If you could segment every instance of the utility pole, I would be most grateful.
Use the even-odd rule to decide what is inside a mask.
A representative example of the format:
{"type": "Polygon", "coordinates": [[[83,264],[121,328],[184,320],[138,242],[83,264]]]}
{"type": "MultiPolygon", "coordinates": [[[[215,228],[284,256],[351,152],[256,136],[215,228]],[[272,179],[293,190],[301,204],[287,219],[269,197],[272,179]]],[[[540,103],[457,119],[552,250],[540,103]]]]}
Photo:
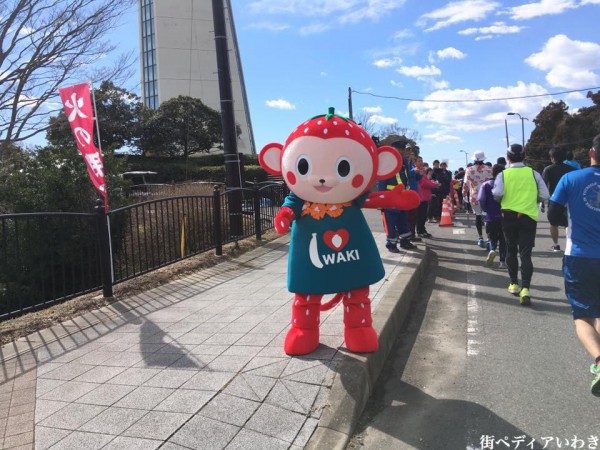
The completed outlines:
{"type": "Polygon", "coordinates": [[[353,120],[353,116],[352,99],[352,90],[350,86],[348,89],[348,99],[349,117],[352,121],[353,120]]]}
{"type": "Polygon", "coordinates": [[[507,120],[505,118],[505,131],[506,141],[507,149],[510,146],[508,132],[507,120]]]}
{"type": "Polygon", "coordinates": [[[507,115],[517,115],[521,121],[522,125],[522,146],[524,150],[525,148],[524,129],[524,121],[530,119],[521,116],[519,113],[513,112],[508,112],[507,115]]]}
{"type": "MultiPolygon", "coordinates": [[[[241,188],[239,155],[237,149],[237,140],[234,111],[227,38],[225,12],[223,0],[212,0],[213,16],[217,62],[221,109],[221,119],[225,162],[226,186],[229,189],[241,188]]],[[[242,236],[242,203],[241,192],[237,191],[228,196],[230,217],[231,231],[232,236],[242,236]]]]}

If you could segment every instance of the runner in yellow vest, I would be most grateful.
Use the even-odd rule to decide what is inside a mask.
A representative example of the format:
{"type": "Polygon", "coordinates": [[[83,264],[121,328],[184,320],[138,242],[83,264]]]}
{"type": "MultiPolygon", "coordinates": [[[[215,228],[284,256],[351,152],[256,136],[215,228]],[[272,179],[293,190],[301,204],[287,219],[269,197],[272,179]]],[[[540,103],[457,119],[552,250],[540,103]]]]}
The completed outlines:
{"type": "Polygon", "coordinates": [[[508,292],[514,295],[519,295],[521,305],[526,306],[531,304],[530,284],[533,273],[533,264],[531,258],[531,253],[534,246],[537,227],[538,211],[538,203],[547,201],[549,197],[548,189],[540,174],[523,164],[524,154],[523,147],[518,144],[513,144],[508,148],[507,155],[509,166],[497,176],[492,193],[495,199],[501,203],[502,213],[502,225],[507,247],[506,262],[510,279],[508,292]],[[521,273],[522,283],[520,288],[518,279],[519,257],[521,264],[521,273]]]}

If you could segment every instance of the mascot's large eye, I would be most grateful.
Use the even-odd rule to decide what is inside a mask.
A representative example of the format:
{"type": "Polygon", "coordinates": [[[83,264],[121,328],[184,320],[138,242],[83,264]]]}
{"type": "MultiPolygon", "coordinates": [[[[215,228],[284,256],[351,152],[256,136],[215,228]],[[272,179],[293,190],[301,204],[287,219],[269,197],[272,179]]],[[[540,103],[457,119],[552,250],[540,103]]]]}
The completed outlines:
{"type": "Polygon", "coordinates": [[[310,169],[310,162],[308,157],[304,155],[302,155],[298,158],[297,163],[297,170],[300,175],[306,175],[309,173],[310,169]]]}
{"type": "Polygon", "coordinates": [[[350,173],[351,169],[351,167],[350,163],[347,158],[343,157],[337,161],[337,172],[339,176],[343,178],[347,177],[350,173]]]}

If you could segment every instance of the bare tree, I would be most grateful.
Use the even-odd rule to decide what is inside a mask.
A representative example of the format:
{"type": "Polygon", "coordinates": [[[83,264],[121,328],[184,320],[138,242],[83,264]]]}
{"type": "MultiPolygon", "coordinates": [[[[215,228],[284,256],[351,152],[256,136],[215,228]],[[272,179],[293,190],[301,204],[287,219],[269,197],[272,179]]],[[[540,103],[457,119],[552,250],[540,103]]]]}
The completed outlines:
{"type": "Polygon", "coordinates": [[[364,111],[360,111],[354,115],[353,120],[357,123],[361,125],[369,135],[373,135],[376,131],[376,124],[371,120],[372,114],[364,111]]]}
{"type": "Polygon", "coordinates": [[[403,127],[397,124],[392,124],[387,126],[380,129],[379,133],[382,139],[384,139],[388,136],[394,135],[399,136],[404,136],[410,140],[415,142],[419,142],[421,140],[421,136],[418,130],[415,130],[407,127],[403,127]]]}
{"type": "Polygon", "coordinates": [[[133,4],[136,0],[0,0],[0,143],[21,142],[47,130],[49,115],[58,111],[61,105],[58,99],[58,88],[68,83],[86,80],[114,80],[117,74],[126,74],[132,62],[133,55],[122,55],[111,68],[97,68],[97,62],[115,50],[115,46],[106,41],[106,36],[117,24],[124,11],[133,4]]]}

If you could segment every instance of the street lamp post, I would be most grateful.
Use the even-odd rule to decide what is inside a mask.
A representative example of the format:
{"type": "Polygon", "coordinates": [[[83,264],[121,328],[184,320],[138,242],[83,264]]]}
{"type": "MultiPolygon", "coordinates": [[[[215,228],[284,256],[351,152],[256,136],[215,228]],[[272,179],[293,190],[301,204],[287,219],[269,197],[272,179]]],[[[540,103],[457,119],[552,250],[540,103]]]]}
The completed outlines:
{"type": "Polygon", "coordinates": [[[459,150],[459,151],[464,153],[465,155],[465,166],[469,165],[468,164],[468,152],[464,150],[459,150]]]}
{"type": "Polygon", "coordinates": [[[522,123],[522,143],[523,149],[525,148],[524,137],[524,121],[530,119],[521,116],[519,113],[513,112],[508,112],[507,115],[517,115],[520,119],[522,123]]]}

